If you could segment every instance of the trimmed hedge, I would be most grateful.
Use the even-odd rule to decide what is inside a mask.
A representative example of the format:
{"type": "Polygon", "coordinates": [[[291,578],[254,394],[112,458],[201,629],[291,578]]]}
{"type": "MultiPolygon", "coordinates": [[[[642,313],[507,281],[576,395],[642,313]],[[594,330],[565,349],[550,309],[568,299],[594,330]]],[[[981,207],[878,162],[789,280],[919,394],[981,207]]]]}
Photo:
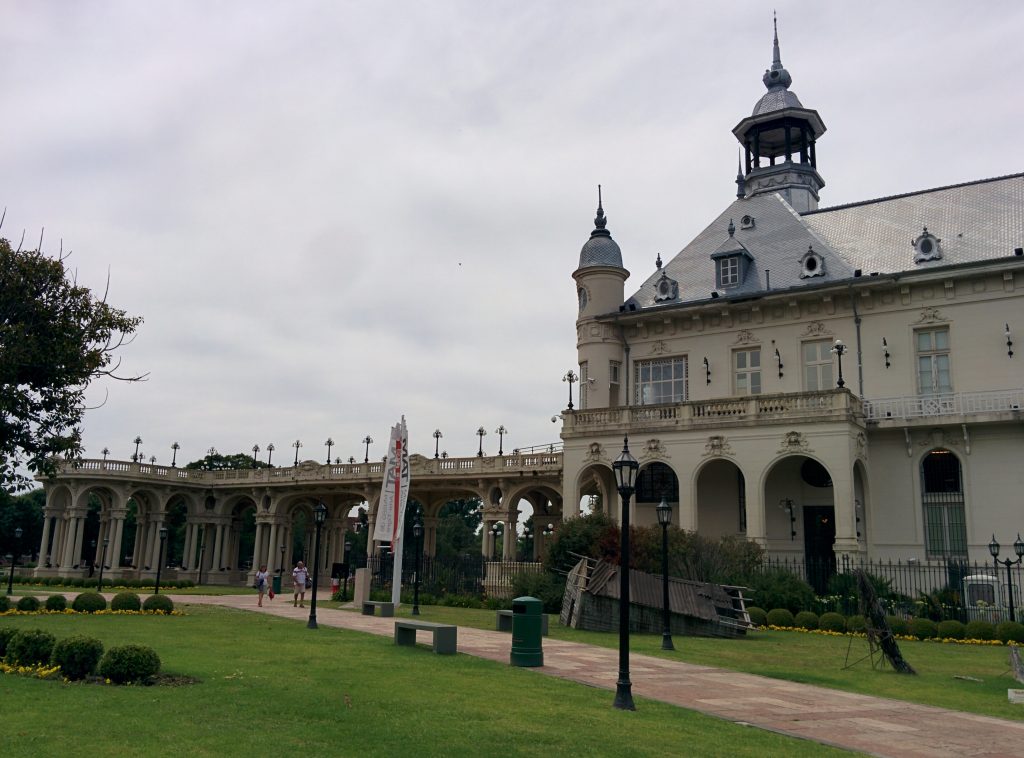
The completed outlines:
{"type": "Polygon", "coordinates": [[[768,624],[772,626],[793,628],[795,622],[793,614],[787,608],[774,608],[768,612],[767,617],[768,624]]]}
{"type": "Polygon", "coordinates": [[[64,611],[67,607],[67,600],[63,595],[55,594],[47,597],[45,604],[46,610],[53,611],[64,611]]]}
{"type": "Polygon", "coordinates": [[[17,610],[25,612],[35,612],[39,610],[40,606],[39,600],[34,596],[22,596],[17,603],[17,610]]]}
{"type": "Polygon", "coordinates": [[[924,618],[914,618],[910,623],[910,635],[916,637],[920,640],[934,638],[937,634],[937,626],[935,622],[930,619],[924,618]]]}
{"type": "Polygon", "coordinates": [[[910,624],[904,617],[890,615],[885,617],[890,629],[893,634],[906,636],[910,634],[910,624]]]}
{"type": "Polygon", "coordinates": [[[88,613],[92,613],[106,609],[107,605],[105,598],[97,592],[84,592],[77,595],[72,604],[73,610],[88,613]]]}
{"type": "Polygon", "coordinates": [[[965,638],[976,640],[991,640],[995,638],[995,626],[990,622],[982,620],[974,620],[967,624],[965,630],[965,638]]]}
{"type": "Polygon", "coordinates": [[[1006,621],[997,625],[995,632],[996,638],[1004,643],[1015,642],[1020,644],[1024,642],[1024,624],[1018,622],[1006,621]]]}
{"type": "Polygon", "coordinates": [[[18,633],[18,629],[11,627],[0,627],[0,660],[2,660],[6,652],[7,645],[9,641],[14,635],[18,633]]]}
{"type": "Polygon", "coordinates": [[[816,613],[808,611],[801,611],[794,616],[794,625],[798,628],[809,630],[814,630],[818,628],[819,624],[819,619],[816,613]]]}
{"type": "Polygon", "coordinates": [[[115,611],[119,610],[138,611],[142,609],[142,602],[140,598],[136,593],[130,592],[120,592],[113,597],[110,604],[110,608],[115,611]]]}
{"type": "Polygon", "coordinates": [[[865,617],[861,615],[852,615],[846,619],[846,624],[845,628],[847,632],[856,633],[861,633],[865,632],[867,625],[865,617]]]}
{"type": "Polygon", "coordinates": [[[11,603],[9,598],[5,595],[0,594],[0,613],[8,611],[11,607],[11,603]]]}
{"type": "Polygon", "coordinates": [[[160,672],[160,660],[156,652],[151,648],[139,645],[127,645],[111,648],[102,658],[99,665],[99,672],[101,676],[117,684],[123,684],[131,682],[146,682],[160,672]]]}
{"type": "Polygon", "coordinates": [[[174,610],[174,605],[172,600],[165,595],[154,594],[148,597],[142,605],[142,609],[146,611],[159,611],[169,613],[174,610]]]}
{"type": "Polygon", "coordinates": [[[767,626],[767,612],[762,608],[755,606],[751,606],[746,608],[748,614],[752,623],[759,627],[767,626]]]}
{"type": "Polygon", "coordinates": [[[61,640],[54,645],[50,660],[53,665],[60,666],[63,675],[69,679],[80,680],[85,678],[94,672],[103,654],[103,644],[97,639],[79,635],[75,635],[61,640]]]}
{"type": "Polygon", "coordinates": [[[12,636],[7,643],[4,660],[11,665],[29,666],[48,663],[56,640],[52,634],[40,629],[33,630],[22,630],[12,636]]]}
{"type": "Polygon", "coordinates": [[[847,621],[841,614],[830,612],[822,615],[819,620],[819,628],[826,631],[835,632],[842,632],[846,631],[847,621]]]}
{"type": "Polygon", "coordinates": [[[942,639],[964,639],[965,633],[965,628],[964,624],[956,620],[946,620],[939,623],[937,629],[937,636],[942,639]]]}

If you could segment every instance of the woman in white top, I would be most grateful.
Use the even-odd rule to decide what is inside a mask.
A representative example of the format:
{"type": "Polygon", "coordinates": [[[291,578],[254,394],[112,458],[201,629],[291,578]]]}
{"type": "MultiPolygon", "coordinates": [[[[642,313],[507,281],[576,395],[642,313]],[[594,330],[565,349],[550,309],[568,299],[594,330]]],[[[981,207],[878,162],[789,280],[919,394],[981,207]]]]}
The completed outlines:
{"type": "Polygon", "coordinates": [[[263,599],[268,589],[269,575],[266,568],[266,565],[261,565],[255,577],[256,588],[258,592],[258,606],[263,607],[263,599]]]}
{"type": "Polygon", "coordinates": [[[304,598],[308,576],[308,572],[303,561],[299,560],[293,569],[292,573],[293,581],[293,606],[304,607],[304,598]]]}

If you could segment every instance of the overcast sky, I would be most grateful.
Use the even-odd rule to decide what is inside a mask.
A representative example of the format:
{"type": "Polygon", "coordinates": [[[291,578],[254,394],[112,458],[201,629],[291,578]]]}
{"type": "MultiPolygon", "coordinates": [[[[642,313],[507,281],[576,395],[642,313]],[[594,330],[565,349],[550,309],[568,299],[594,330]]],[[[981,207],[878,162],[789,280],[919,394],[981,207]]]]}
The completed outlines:
{"type": "MultiPolygon", "coordinates": [[[[738,145],[730,132],[765,91],[760,77],[771,62],[771,5],[762,3],[537,1],[404,2],[53,2],[0,0],[0,89],[6,108],[0,129],[0,205],[8,209],[1,235],[33,246],[45,226],[44,250],[70,249],[79,280],[101,290],[110,271],[110,302],[146,319],[135,342],[121,351],[123,374],[149,372],[145,384],[97,383],[84,424],[86,456],[129,457],[140,434],[145,454],[169,464],[173,440],[180,443],[179,463],[201,457],[211,445],[227,454],[276,443],[275,462],[291,463],[295,439],[303,441],[302,457],[324,460],[328,435],[337,442],[331,456],[363,458],[362,437],[372,435],[371,457],[382,456],[390,425],[406,414],[413,451],[432,456],[435,427],[450,455],[476,454],[478,426],[488,431],[483,450],[497,452],[497,425],[508,427],[505,449],[557,441],[559,426],[549,420],[567,404],[563,373],[576,366],[574,268],[593,223],[599,182],[611,231],[631,272],[627,296],[652,272],[656,255],[670,259],[734,197],[738,145]]],[[[783,62],[805,107],[817,109],[829,130],[817,145],[824,206],[1022,171],[1021,149],[1024,4],[1017,2],[777,2],[783,62]]]]}

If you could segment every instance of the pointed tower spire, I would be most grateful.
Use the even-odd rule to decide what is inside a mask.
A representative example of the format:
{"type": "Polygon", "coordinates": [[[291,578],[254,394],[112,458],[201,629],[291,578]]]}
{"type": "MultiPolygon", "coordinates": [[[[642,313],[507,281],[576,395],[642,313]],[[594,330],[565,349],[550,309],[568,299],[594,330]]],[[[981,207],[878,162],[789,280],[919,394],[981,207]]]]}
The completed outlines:
{"type": "Polygon", "coordinates": [[[593,266],[611,266],[623,268],[620,248],[612,238],[610,231],[606,228],[607,220],[603,209],[602,192],[601,185],[598,185],[598,205],[594,223],[594,227],[589,239],[583,246],[580,256],[580,269],[593,266]]]}
{"type": "Polygon", "coordinates": [[[610,237],[610,233],[605,229],[607,221],[603,210],[602,201],[602,193],[601,186],[599,183],[598,188],[599,199],[597,211],[595,219],[595,230],[591,233],[591,237],[598,236],[606,236],[610,237]]]}
{"type": "Polygon", "coordinates": [[[742,151],[740,148],[738,152],[737,169],[737,173],[735,181],[737,186],[737,198],[744,198],[746,193],[745,186],[745,179],[742,166],[742,151]]]}
{"type": "Polygon", "coordinates": [[[774,31],[773,42],[773,61],[771,67],[764,72],[763,81],[766,87],[770,91],[774,91],[786,89],[792,84],[792,77],[782,64],[777,27],[777,18],[773,10],[773,27],[774,31]]]}

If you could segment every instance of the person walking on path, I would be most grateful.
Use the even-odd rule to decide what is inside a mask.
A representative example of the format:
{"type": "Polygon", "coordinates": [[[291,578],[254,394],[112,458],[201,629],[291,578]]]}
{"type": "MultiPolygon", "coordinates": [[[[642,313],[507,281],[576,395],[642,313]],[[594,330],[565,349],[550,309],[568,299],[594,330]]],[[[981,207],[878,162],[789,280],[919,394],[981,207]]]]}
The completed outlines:
{"type": "Polygon", "coordinates": [[[293,606],[304,607],[304,598],[307,584],[308,572],[303,562],[300,560],[293,569],[292,573],[293,583],[293,606]]]}
{"type": "Polygon", "coordinates": [[[261,565],[255,577],[255,582],[258,593],[258,607],[262,607],[264,595],[267,593],[269,577],[266,567],[266,565],[261,565]]]}

